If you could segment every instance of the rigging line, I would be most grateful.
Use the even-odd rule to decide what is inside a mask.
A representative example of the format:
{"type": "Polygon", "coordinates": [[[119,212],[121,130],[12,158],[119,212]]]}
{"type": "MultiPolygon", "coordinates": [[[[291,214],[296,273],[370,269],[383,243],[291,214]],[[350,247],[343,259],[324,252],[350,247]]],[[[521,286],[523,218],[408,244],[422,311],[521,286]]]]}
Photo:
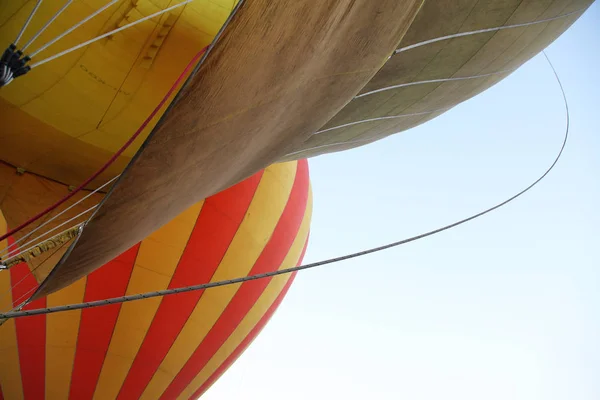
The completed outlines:
{"type": "MultiPolygon", "coordinates": [[[[101,35],[72,47],[54,55],[40,61],[31,64],[31,68],[37,67],[62,56],[79,49],[104,38],[115,34],[126,29],[145,21],[168,12],[173,9],[180,7],[195,0],[186,0],[180,3],[164,9],[118,28],[101,35]]],[[[35,53],[32,53],[30,57],[33,57],[39,50],[35,53]]]]}
{"type": "MultiPolygon", "coordinates": [[[[27,302],[26,298],[32,294],[37,288],[37,286],[34,286],[21,295],[17,298],[13,300],[13,308],[12,308],[7,312],[12,312],[18,310],[19,310],[25,306],[27,302]]],[[[20,283],[27,279],[28,275],[27,275],[21,279],[18,283],[20,283]]],[[[0,325],[7,319],[4,319],[0,318],[0,325]]],[[[14,285],[17,286],[17,284],[14,285]]],[[[49,259],[50,257],[47,258],[49,259]]]]}
{"type": "MultiPolygon", "coordinates": [[[[67,244],[63,243],[47,256],[47,257],[31,270],[32,274],[41,267],[55,254],[63,247],[67,244]]],[[[18,281],[12,285],[10,289],[0,295],[0,300],[2,300],[12,293],[12,290],[21,284],[24,280],[28,278],[27,274],[18,281]]],[[[23,299],[27,294],[31,293],[32,290],[30,289],[23,295],[16,299],[13,303],[17,303],[23,299]]],[[[21,306],[21,305],[15,306],[10,310],[13,311],[21,306]]],[[[0,318],[0,325],[2,324],[2,320],[0,318]]]]}
{"type": "Polygon", "coordinates": [[[67,0],[67,1],[51,18],[45,25],[41,28],[36,33],[20,50],[24,52],[28,46],[32,44],[60,15],[72,2],[74,0],[67,0]]]}
{"type": "MultiPolygon", "coordinates": [[[[14,254],[9,254],[9,257],[3,260],[0,260],[2,262],[0,265],[0,270],[10,269],[10,267],[6,267],[6,265],[3,265],[28,252],[44,243],[52,240],[84,224],[84,222],[80,222],[68,228],[63,230],[47,239],[39,242],[34,245],[29,247],[14,254]]],[[[91,210],[87,210],[87,212],[91,210]]],[[[71,221],[66,221],[69,222],[71,221]]]]}
{"type": "Polygon", "coordinates": [[[402,118],[416,116],[424,115],[433,113],[446,111],[450,110],[453,106],[444,108],[427,111],[412,113],[402,114],[391,116],[378,117],[356,121],[340,125],[315,132],[313,135],[322,134],[322,133],[347,127],[359,124],[370,122],[392,119],[402,118]]]}
{"type": "Polygon", "coordinates": [[[418,81],[400,84],[386,87],[379,89],[374,90],[355,96],[354,99],[360,98],[374,94],[390,90],[422,84],[447,82],[467,80],[486,77],[504,73],[512,72],[516,70],[516,68],[513,68],[489,73],[470,76],[462,77],[457,77],[445,78],[429,80],[418,81]]]}
{"type": "Polygon", "coordinates": [[[3,69],[2,73],[2,77],[0,78],[0,82],[4,82],[4,86],[8,84],[14,79],[12,70],[6,65],[2,65],[2,69],[3,69]]]}
{"type": "Polygon", "coordinates": [[[30,54],[29,53],[29,57],[32,58],[37,54],[44,50],[53,44],[73,31],[85,23],[101,13],[108,8],[120,0],[111,0],[111,1],[85,18],[74,25],[58,36],[48,42],[41,47],[30,54]]]}
{"type": "Polygon", "coordinates": [[[294,156],[295,155],[309,151],[312,151],[320,149],[334,146],[347,145],[359,143],[363,143],[370,142],[377,140],[376,138],[364,138],[366,139],[361,139],[344,142],[340,142],[325,144],[309,148],[304,149],[286,154],[284,157],[294,156]]]}
{"type": "MultiPolygon", "coordinates": [[[[4,263],[8,262],[21,254],[23,254],[28,251],[44,242],[48,241],[66,232],[62,232],[44,240],[38,240],[44,237],[71,222],[91,211],[98,207],[98,203],[73,217],[65,221],[53,228],[47,231],[35,238],[23,244],[21,247],[32,245],[25,249],[14,253],[8,252],[6,259],[0,259],[1,262],[4,263]],[[36,244],[31,245],[34,241],[36,244]]],[[[77,225],[74,225],[66,230],[70,230],[77,225]]]]}
{"type": "Polygon", "coordinates": [[[2,66],[2,75],[0,78],[2,80],[6,80],[10,78],[12,73],[12,72],[9,67],[5,64],[3,65],[2,66]]]}
{"type": "MultiPolygon", "coordinates": [[[[513,68],[490,73],[464,77],[441,78],[441,79],[428,80],[405,83],[386,87],[361,94],[354,97],[356,99],[366,96],[390,90],[411,86],[422,84],[469,80],[479,78],[486,77],[509,72],[514,72],[517,68],[513,68]]],[[[330,128],[315,132],[314,134],[318,134],[333,130],[368,122],[406,117],[423,115],[443,111],[448,111],[451,107],[445,108],[422,112],[405,114],[401,114],[394,116],[389,116],[367,119],[344,124],[330,128]]],[[[306,151],[309,149],[287,154],[290,155],[306,151]]]]}
{"type": "MultiPolygon", "coordinates": [[[[27,298],[35,291],[37,287],[35,286],[26,291],[25,293],[21,294],[18,298],[14,299],[13,304],[13,308],[12,308],[7,312],[12,312],[21,309],[25,304],[27,298]]],[[[19,281],[19,283],[25,280],[28,276],[27,275],[19,281]]],[[[4,319],[0,318],[0,326],[5,319],[4,319]]]]}
{"type": "Polygon", "coordinates": [[[70,193],[57,202],[8,232],[0,236],[0,242],[6,239],[10,236],[28,226],[43,216],[49,213],[67,201],[89,184],[107,169],[111,165],[115,162],[120,155],[125,151],[142,132],[150,122],[156,115],[186,76],[193,66],[207,50],[208,46],[198,52],[190,61],[186,67],[173,84],[159,103],[136,131],[110,159],[93,174],[70,193]]]}
{"type": "Polygon", "coordinates": [[[241,283],[309,269],[339,262],[363,256],[396,247],[437,234],[468,222],[491,212],[511,202],[529,191],[545,178],[553,169],[558,162],[562,155],[569,137],[570,117],[567,98],[563,86],[555,69],[545,52],[544,54],[560,87],[565,108],[566,116],[566,124],[564,138],[558,154],[550,166],[542,175],[527,187],[511,197],[485,210],[471,216],[434,230],[415,236],[381,246],[337,257],[295,267],[259,274],[179,288],[170,289],[112,298],[96,301],[60,306],[5,313],[0,314],[0,318],[14,318],[73,310],[90,308],[112,304],[116,304],[143,299],[207,289],[241,283]]]}
{"type": "Polygon", "coordinates": [[[578,10],[557,16],[536,21],[518,24],[508,25],[498,27],[483,29],[453,34],[440,37],[420,42],[401,48],[395,50],[393,55],[409,50],[430,44],[445,40],[482,33],[493,32],[508,29],[529,26],[548,22],[567,17],[586,10],[586,7],[578,10]]]}
{"type": "Polygon", "coordinates": [[[85,196],[70,206],[46,221],[27,234],[10,244],[5,248],[0,250],[0,259],[2,255],[18,244],[24,240],[30,239],[33,234],[56,219],[87,199],[104,188],[117,179],[119,175],[118,175],[113,178],[85,196]]]}
{"type": "Polygon", "coordinates": [[[19,33],[13,43],[16,46],[18,42],[21,38],[30,22],[37,11],[43,0],[37,0],[37,2],[21,29],[19,33]]]}

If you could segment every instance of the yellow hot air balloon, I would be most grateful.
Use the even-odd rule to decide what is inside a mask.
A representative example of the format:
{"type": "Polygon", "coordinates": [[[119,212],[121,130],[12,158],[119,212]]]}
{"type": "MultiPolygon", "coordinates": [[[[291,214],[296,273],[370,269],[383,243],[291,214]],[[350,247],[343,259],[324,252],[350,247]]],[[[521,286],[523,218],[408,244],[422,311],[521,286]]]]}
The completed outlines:
{"type": "MultiPolygon", "coordinates": [[[[6,320],[0,329],[0,399],[156,399],[195,398],[206,390],[233,363],[265,325],[279,304],[293,280],[294,274],[281,276],[201,291],[154,298],[116,305],[6,320]]],[[[274,165],[225,191],[194,205],[144,240],[98,270],[70,286],[29,304],[27,309],[90,301],[227,279],[292,267],[301,262],[307,242],[312,208],[307,161],[274,165]]],[[[0,309],[5,311],[20,304],[39,284],[27,265],[22,263],[6,271],[0,271],[0,309]]],[[[7,229],[3,219],[0,230],[7,229]]]]}

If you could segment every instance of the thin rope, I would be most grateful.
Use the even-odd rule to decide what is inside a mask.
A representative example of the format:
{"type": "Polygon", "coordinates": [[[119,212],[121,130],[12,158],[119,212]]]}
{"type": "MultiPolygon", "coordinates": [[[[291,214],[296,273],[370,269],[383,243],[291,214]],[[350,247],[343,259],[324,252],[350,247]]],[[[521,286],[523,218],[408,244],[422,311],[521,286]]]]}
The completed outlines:
{"type": "Polygon", "coordinates": [[[548,22],[567,17],[586,10],[586,7],[581,9],[564,14],[554,17],[541,20],[518,24],[508,25],[497,27],[484,29],[465,32],[448,35],[424,41],[395,50],[394,55],[402,52],[430,44],[445,40],[482,33],[493,32],[508,29],[531,26],[534,25],[548,22]]]}
{"type": "Polygon", "coordinates": [[[111,158],[91,176],[82,183],[70,193],[54,204],[8,232],[0,236],[0,242],[13,235],[45,215],[51,212],[58,207],[63,204],[89,184],[117,160],[117,159],[134,141],[138,137],[148,124],[156,115],[176,89],[184,78],[208,47],[208,46],[198,52],[190,61],[184,70],[170,88],[163,98],[137,130],[111,158]]]}
{"type": "Polygon", "coordinates": [[[2,65],[3,69],[2,70],[2,75],[0,78],[1,80],[5,80],[9,78],[10,76],[10,72],[11,72],[7,65],[2,65]]]}
{"type": "Polygon", "coordinates": [[[36,33],[21,49],[23,52],[46,30],[67,7],[71,4],[73,0],[67,0],[67,1],[64,6],[60,8],[46,24],[41,28],[36,33]]]}
{"type": "Polygon", "coordinates": [[[429,80],[418,81],[400,84],[386,87],[379,89],[374,90],[355,96],[355,99],[390,90],[417,85],[432,83],[437,83],[468,80],[486,77],[515,71],[517,69],[508,69],[506,70],[502,70],[490,73],[476,75],[463,77],[458,77],[444,78],[429,80]]]}
{"type": "MultiPolygon", "coordinates": [[[[23,294],[16,299],[13,299],[12,304],[18,304],[8,311],[11,312],[21,308],[25,305],[22,301],[25,298],[31,293],[37,289],[35,285],[34,287],[28,290],[23,294]]],[[[12,291],[18,286],[24,282],[30,275],[24,275],[21,279],[11,286],[11,288],[0,295],[0,299],[4,300],[7,296],[11,295],[12,291]]],[[[31,271],[32,274],[41,267],[63,247],[67,243],[63,243],[58,247],[42,261],[35,267],[31,271]]],[[[0,318],[0,325],[6,321],[0,318]]]]}
{"type": "Polygon", "coordinates": [[[0,84],[4,86],[8,84],[14,79],[12,70],[7,66],[9,65],[2,65],[2,76],[0,79],[0,84]]]}
{"type": "MultiPolygon", "coordinates": [[[[35,267],[31,271],[32,274],[40,268],[57,252],[67,243],[63,243],[57,248],[35,267]]],[[[10,295],[12,291],[24,281],[28,278],[28,275],[24,275],[21,279],[11,286],[12,287],[1,295],[0,299],[5,299],[9,295],[10,295]]],[[[21,296],[14,300],[15,303],[17,303],[24,298],[26,294],[30,293],[38,287],[34,287],[21,296]]],[[[15,306],[11,311],[17,308],[19,306],[15,306]]]]}
{"type": "Polygon", "coordinates": [[[36,258],[59,245],[70,241],[80,235],[83,222],[81,222],[68,229],[65,230],[54,236],[35,245],[28,249],[24,250],[4,263],[0,267],[3,269],[9,269],[23,262],[28,262],[36,258]]]}
{"type": "Polygon", "coordinates": [[[566,125],[564,139],[558,154],[548,169],[537,179],[527,187],[511,197],[492,207],[469,217],[437,229],[415,236],[381,246],[342,256],[300,266],[259,274],[179,288],[163,290],[119,297],[96,301],[22,311],[17,311],[0,314],[0,319],[14,318],[73,310],[90,308],[144,299],[219,287],[251,281],[318,267],[360,257],[399,246],[437,234],[468,222],[491,212],[511,202],[526,193],[544,179],[553,169],[563,154],[569,136],[570,118],[567,98],[563,86],[555,69],[548,56],[543,52],[559,85],[561,91],[566,113],[566,125]]]}
{"type": "Polygon", "coordinates": [[[367,139],[362,139],[344,142],[339,142],[326,144],[317,146],[310,148],[304,149],[286,154],[285,158],[286,157],[291,156],[309,151],[319,150],[318,149],[330,147],[342,145],[347,145],[359,143],[366,143],[371,142],[377,140],[376,138],[369,138],[367,139]]]}
{"type": "Polygon", "coordinates": [[[21,38],[32,19],[35,14],[37,11],[43,0],[38,0],[36,4],[33,9],[29,15],[27,19],[13,43],[16,46],[18,42],[21,38]]]}
{"type": "MultiPolygon", "coordinates": [[[[28,290],[20,296],[13,300],[13,304],[17,304],[7,312],[12,312],[20,309],[25,306],[26,301],[23,299],[26,299],[30,294],[36,290],[35,286],[28,290]]],[[[0,318],[0,325],[7,319],[0,318]]],[[[20,281],[21,282],[28,277],[26,276],[20,281]]]]}
{"type": "Polygon", "coordinates": [[[73,208],[104,188],[117,179],[119,175],[117,175],[109,181],[105,183],[93,191],[70,206],[46,221],[30,232],[12,243],[0,251],[0,257],[14,247],[24,240],[30,239],[34,233],[35,233],[73,208]]]}
{"type": "MultiPolygon", "coordinates": [[[[0,270],[7,269],[5,265],[15,259],[44,243],[52,240],[84,224],[84,222],[80,222],[63,230],[47,239],[38,242],[31,246],[24,249],[8,255],[6,259],[1,260],[2,262],[0,265],[0,270]]],[[[75,219],[97,207],[96,205],[91,209],[87,210],[75,217],[56,227],[56,229],[65,225],[69,222],[71,222],[75,219]]],[[[31,244],[34,240],[25,244],[24,246],[31,244]]],[[[52,231],[49,231],[46,233],[50,233],[55,230],[54,228],[52,231]]]]}
{"type": "Polygon", "coordinates": [[[98,15],[111,6],[121,0],[111,0],[111,1],[85,18],[69,28],[58,36],[48,42],[35,51],[30,54],[29,57],[32,58],[37,54],[44,50],[73,31],[93,18],[98,15]]]}
{"type": "MultiPolygon", "coordinates": [[[[94,38],[75,46],[35,63],[30,64],[32,69],[55,59],[93,43],[106,37],[107,37],[145,21],[168,12],[173,9],[180,7],[189,3],[195,0],[185,0],[183,2],[164,9],[153,14],[152,14],[113,30],[94,38]]],[[[31,57],[40,51],[39,49],[36,53],[31,54],[31,57]]]]}
{"type": "MultiPolygon", "coordinates": [[[[45,237],[49,234],[64,226],[82,216],[97,208],[99,204],[96,204],[64,222],[38,236],[38,237],[29,241],[21,246],[31,246],[25,249],[27,250],[22,250],[17,253],[13,253],[9,252],[7,257],[1,261],[4,263],[8,262],[20,254],[30,250],[34,247],[65,232],[62,232],[52,237],[52,238],[39,241],[39,239],[45,237]],[[32,245],[32,243],[36,243],[32,245]]],[[[74,226],[72,226],[66,230],[71,230],[74,226]]]]}
{"type": "Polygon", "coordinates": [[[359,124],[370,122],[385,120],[402,118],[429,114],[437,112],[442,112],[448,110],[453,107],[447,107],[445,108],[428,111],[395,115],[393,116],[388,116],[372,118],[353,122],[340,125],[330,128],[318,131],[312,135],[322,134],[322,133],[347,127],[359,124]]]}

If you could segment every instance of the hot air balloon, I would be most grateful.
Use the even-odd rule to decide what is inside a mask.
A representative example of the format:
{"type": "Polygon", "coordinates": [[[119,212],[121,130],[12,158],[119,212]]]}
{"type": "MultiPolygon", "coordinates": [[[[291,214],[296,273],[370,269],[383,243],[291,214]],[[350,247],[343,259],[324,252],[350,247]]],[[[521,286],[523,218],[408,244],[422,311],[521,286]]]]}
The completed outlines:
{"type": "MultiPolygon", "coordinates": [[[[23,263],[16,266],[33,285],[18,297],[30,307],[51,301],[64,290],[71,291],[131,253],[201,201],[236,186],[272,165],[364,145],[426,122],[495,84],[543,49],[567,29],[589,6],[593,0],[438,0],[317,0],[98,0],[46,2],[39,0],[18,0],[0,3],[0,45],[6,49],[0,63],[0,206],[15,245],[24,250],[23,263]],[[48,235],[29,250],[24,244],[41,235],[48,235]]],[[[39,371],[26,376],[46,376],[39,371]]]]}
{"type": "Polygon", "coordinates": [[[125,170],[83,231],[77,233],[33,298],[37,299],[69,285],[130,248],[195,203],[241,181],[274,162],[294,160],[363,145],[421,124],[492,86],[543,49],[569,27],[587,9],[593,0],[445,0],[317,1],[215,0],[161,1],[139,0],[93,0],[61,3],[19,0],[0,4],[0,37],[15,62],[0,75],[5,85],[0,90],[0,116],[2,120],[0,159],[10,165],[71,186],[78,186],[126,142],[163,99],[174,81],[207,43],[211,45],[199,60],[191,62],[194,71],[185,74],[186,82],[178,87],[127,150],[86,187],[97,188],[125,170]]]}
{"type": "MultiPolygon", "coordinates": [[[[206,290],[146,299],[123,304],[8,320],[0,328],[0,399],[146,399],[197,398],[239,357],[268,321],[286,293],[294,278],[292,274],[206,290]]],[[[27,308],[62,305],[180,287],[288,268],[300,264],[306,248],[311,215],[311,197],[307,161],[273,165],[225,191],[193,205],[154,233],[99,269],[69,286],[29,304],[27,308]]],[[[6,310],[16,306],[40,285],[25,262],[0,273],[0,309],[6,310]]]]}

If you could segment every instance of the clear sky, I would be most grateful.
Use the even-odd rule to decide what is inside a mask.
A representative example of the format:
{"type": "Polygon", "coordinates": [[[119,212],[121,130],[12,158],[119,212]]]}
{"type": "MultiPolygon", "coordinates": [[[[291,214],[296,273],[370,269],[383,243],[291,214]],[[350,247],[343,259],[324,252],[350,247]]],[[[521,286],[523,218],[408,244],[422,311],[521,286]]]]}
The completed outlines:
{"type": "MultiPolygon", "coordinates": [[[[600,4],[596,3],[572,27],[546,50],[564,83],[571,110],[571,136],[562,159],[548,178],[526,195],[498,211],[450,231],[376,255],[300,273],[278,312],[244,355],[207,393],[204,399],[282,400],[308,399],[511,400],[600,400],[600,127],[600,4]]],[[[516,193],[538,177],[554,159],[564,135],[565,115],[560,90],[541,53],[499,84],[425,125],[355,150],[310,159],[314,204],[311,239],[305,263],[340,255],[418,234],[476,213],[516,193]]]]}

